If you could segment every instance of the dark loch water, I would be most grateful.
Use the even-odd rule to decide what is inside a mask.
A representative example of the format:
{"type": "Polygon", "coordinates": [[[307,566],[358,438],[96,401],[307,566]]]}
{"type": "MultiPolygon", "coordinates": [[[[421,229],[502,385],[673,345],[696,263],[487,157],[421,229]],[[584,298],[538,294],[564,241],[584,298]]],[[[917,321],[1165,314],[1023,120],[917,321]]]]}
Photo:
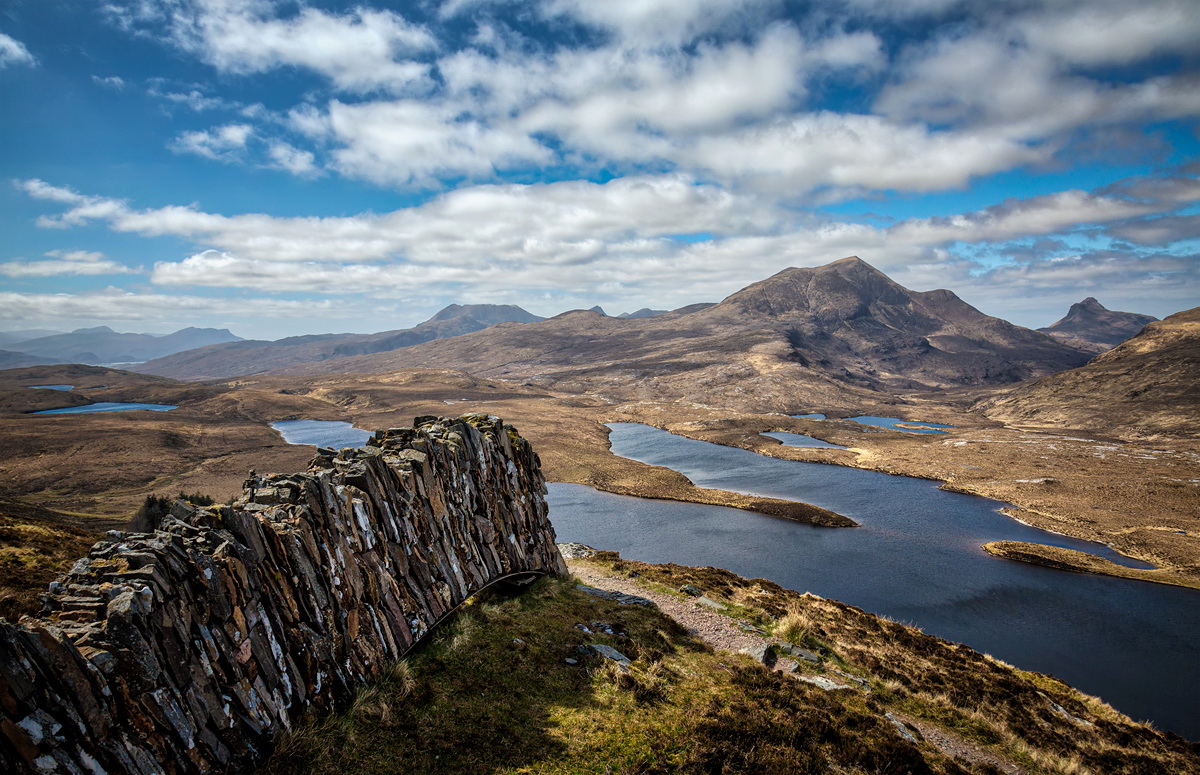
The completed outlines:
{"type": "Polygon", "coordinates": [[[280,433],[288,444],[311,445],[336,449],[365,446],[366,441],[371,437],[372,432],[354,427],[351,423],[338,421],[293,420],[272,422],[271,427],[280,433]]]}
{"type": "Polygon", "coordinates": [[[39,411],[30,413],[37,415],[87,413],[115,412],[139,410],[162,411],[169,411],[179,407],[175,405],[153,404],[143,403],[103,402],[86,405],[39,411]]]}
{"type": "Polygon", "coordinates": [[[778,439],[786,446],[802,447],[809,448],[821,448],[846,449],[846,447],[821,440],[810,436],[788,432],[765,432],[760,435],[778,439]]]}
{"type": "Polygon", "coordinates": [[[955,426],[907,420],[891,417],[865,416],[845,418],[859,424],[912,433],[932,434],[946,432],[938,429],[949,429],[955,426]],[[920,428],[901,427],[896,423],[903,423],[924,426],[920,428]]]}
{"type": "Polygon", "coordinates": [[[616,550],[631,559],[723,567],[747,577],[765,577],[790,588],[836,599],[922,627],[926,632],[967,644],[1018,666],[1052,674],[1087,692],[1098,695],[1124,712],[1197,740],[1200,734],[1200,591],[1054,570],[989,557],[978,546],[991,540],[1026,540],[1113,555],[1106,547],[1038,531],[1001,515],[997,501],[937,490],[934,482],[836,466],[777,460],[742,450],[687,439],[639,424],[612,424],[612,445],[616,454],[679,470],[699,485],[814,503],[846,515],[863,525],[854,529],[821,528],[728,508],[615,496],[577,485],[550,485],[551,517],[560,539],[616,550]]]}

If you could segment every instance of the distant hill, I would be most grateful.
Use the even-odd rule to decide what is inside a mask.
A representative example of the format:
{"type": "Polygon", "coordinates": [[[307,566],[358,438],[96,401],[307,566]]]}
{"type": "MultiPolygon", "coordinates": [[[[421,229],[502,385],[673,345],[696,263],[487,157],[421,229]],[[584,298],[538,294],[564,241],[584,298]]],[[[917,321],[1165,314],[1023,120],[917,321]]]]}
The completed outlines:
{"type": "Polygon", "coordinates": [[[651,317],[669,312],[666,310],[656,310],[648,308],[643,308],[631,313],[622,313],[617,317],[622,318],[640,318],[651,317]]]}
{"type": "Polygon", "coordinates": [[[1108,310],[1093,297],[1089,297],[1072,305],[1067,315],[1050,326],[1037,329],[1070,344],[1099,353],[1110,349],[1136,334],[1147,324],[1156,321],[1155,317],[1141,314],[1108,310]]]}
{"type": "Polygon", "coordinates": [[[1122,437],[1149,437],[1157,435],[1200,436],[1200,306],[1146,325],[1141,332],[1080,368],[1050,375],[1017,388],[997,399],[990,399],[976,406],[989,417],[1008,423],[1036,427],[1077,428],[1122,437]]]}
{"type": "Polygon", "coordinates": [[[33,356],[26,353],[10,351],[11,350],[0,350],[0,370],[28,367],[31,366],[55,364],[63,362],[58,360],[33,356]]]}
{"type": "Polygon", "coordinates": [[[12,345],[31,340],[65,333],[61,331],[46,329],[25,329],[27,330],[7,331],[0,332],[0,347],[12,345]]]}
{"type": "Polygon", "coordinates": [[[945,290],[916,292],[903,288],[863,261],[853,256],[818,268],[788,269],[736,293],[714,306],[699,305],[645,318],[611,318],[592,311],[576,311],[524,326],[503,325],[457,338],[389,352],[293,367],[287,373],[380,372],[409,367],[454,368],[489,377],[528,380],[572,392],[595,392],[626,399],[683,400],[732,406],[784,409],[806,400],[838,406],[881,400],[883,392],[948,386],[1005,384],[1084,364],[1088,354],[1049,336],[983,314],[945,290]]]}
{"type": "Polygon", "coordinates": [[[180,379],[219,379],[281,369],[305,363],[389,351],[437,339],[452,337],[480,330],[499,323],[529,323],[543,319],[513,305],[464,305],[452,304],[414,328],[388,331],[371,334],[328,334],[292,337],[275,341],[244,340],[203,347],[150,361],[135,368],[138,372],[180,379]]]}
{"type": "Polygon", "coordinates": [[[59,334],[37,338],[9,345],[10,349],[47,359],[51,362],[95,364],[140,362],[203,346],[241,339],[226,329],[200,328],[189,327],[164,336],[117,332],[106,326],[75,330],[67,334],[59,334]]]}

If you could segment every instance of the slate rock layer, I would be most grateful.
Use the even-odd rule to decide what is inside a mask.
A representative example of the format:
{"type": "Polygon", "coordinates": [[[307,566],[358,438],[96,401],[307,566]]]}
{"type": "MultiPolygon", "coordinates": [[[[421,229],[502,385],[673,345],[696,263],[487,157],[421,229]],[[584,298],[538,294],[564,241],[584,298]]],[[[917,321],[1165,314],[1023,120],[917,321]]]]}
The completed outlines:
{"type": "Polygon", "coordinates": [[[355,688],[376,676],[462,601],[492,582],[525,572],[566,573],[548,517],[538,456],[513,428],[488,415],[466,415],[458,419],[418,418],[416,426],[377,432],[365,450],[321,451],[305,474],[252,476],[233,507],[196,508],[179,501],[158,531],[146,534],[111,533],[51,587],[44,618],[0,623],[0,771],[56,773],[211,773],[248,769],[267,755],[276,736],[306,714],[327,712],[351,699],[355,688]]]}

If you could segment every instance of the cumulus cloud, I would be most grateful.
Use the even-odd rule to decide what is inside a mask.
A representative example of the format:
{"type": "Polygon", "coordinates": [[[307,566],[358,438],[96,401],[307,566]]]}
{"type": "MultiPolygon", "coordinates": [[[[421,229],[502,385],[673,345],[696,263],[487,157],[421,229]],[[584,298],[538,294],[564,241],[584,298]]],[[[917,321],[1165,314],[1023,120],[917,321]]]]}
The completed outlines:
{"type": "Polygon", "coordinates": [[[126,28],[139,29],[148,24],[165,24],[173,43],[222,71],[237,74],[261,73],[285,67],[301,67],[321,74],[343,90],[369,91],[381,88],[402,89],[427,81],[428,65],[405,57],[437,47],[434,39],[424,27],[411,23],[398,13],[359,7],[342,15],[304,6],[287,18],[278,15],[279,5],[268,0],[182,0],[158,4],[141,0],[135,3],[115,2],[109,5],[111,15],[126,28]]]}
{"type": "Polygon", "coordinates": [[[136,270],[105,258],[103,253],[92,251],[66,251],[56,250],[45,253],[52,260],[23,261],[19,260],[0,263],[0,274],[13,278],[21,278],[90,275],[133,274],[136,270]]]}
{"type": "Polygon", "coordinates": [[[282,318],[347,317],[348,311],[340,308],[330,301],[297,301],[268,298],[223,298],[151,293],[136,293],[110,287],[96,292],[75,294],[0,292],[0,320],[23,324],[33,321],[53,321],[60,324],[66,321],[177,321],[189,315],[240,317],[250,308],[263,315],[282,318]]]}
{"type": "Polygon", "coordinates": [[[298,176],[309,177],[320,174],[320,170],[316,163],[315,155],[311,152],[299,149],[283,141],[271,141],[268,148],[268,154],[271,161],[270,166],[284,170],[298,176]]]}
{"type": "Polygon", "coordinates": [[[36,60],[25,45],[8,35],[0,32],[0,69],[12,66],[25,65],[34,65],[36,60]]]}
{"type": "Polygon", "coordinates": [[[120,76],[112,76],[102,77],[93,75],[92,80],[99,85],[119,91],[124,89],[126,82],[120,76]]]}
{"type": "Polygon", "coordinates": [[[781,211],[753,197],[738,196],[713,185],[699,184],[683,176],[620,178],[605,184],[576,181],[546,184],[477,186],[446,193],[420,206],[387,213],[325,218],[281,218],[258,214],[227,216],[203,212],[195,207],[172,206],[150,210],[135,210],[123,201],[90,197],[36,180],[23,183],[30,196],[70,206],[62,215],[43,217],[40,223],[49,227],[77,226],[92,221],[106,221],[116,231],[152,236],[172,235],[202,242],[246,258],[267,261],[375,261],[397,257],[420,263],[466,262],[479,266],[496,256],[508,254],[528,260],[550,263],[574,255],[593,241],[605,242],[712,231],[728,234],[769,232],[780,224],[781,211]]]}
{"type": "Polygon", "coordinates": [[[742,181],[759,190],[800,193],[826,186],[858,190],[886,190],[929,191],[962,186],[974,177],[1045,158],[1041,151],[1000,137],[930,131],[922,125],[898,123],[875,116],[824,112],[806,115],[728,133],[703,136],[679,152],[688,164],[707,170],[726,181],[742,181]]]}
{"type": "Polygon", "coordinates": [[[615,32],[625,41],[677,44],[693,39],[708,31],[736,26],[744,27],[747,22],[758,21],[761,11],[776,4],[776,0],[692,0],[686,3],[675,0],[606,0],[602,2],[587,0],[547,0],[540,6],[543,13],[551,16],[564,15],[590,25],[615,32]]]}
{"type": "Polygon", "coordinates": [[[1053,234],[1071,230],[1078,226],[1088,226],[1151,213],[1160,208],[1155,204],[1101,196],[1078,190],[1068,191],[1021,200],[1012,199],[976,212],[951,216],[909,220],[888,229],[893,238],[924,244],[947,244],[953,242],[998,242],[1036,235],[1053,234]]]}
{"type": "Polygon", "coordinates": [[[1114,237],[1145,246],[1168,246],[1176,242],[1200,239],[1200,215],[1179,215],[1145,219],[1119,224],[1109,228],[1106,233],[1114,237]]]}
{"type": "Polygon", "coordinates": [[[1031,47],[1049,52],[1069,63],[1087,65],[1123,64],[1143,58],[1194,49],[1196,41],[1200,39],[1200,18],[1193,3],[1183,0],[1144,0],[1135,4],[1117,0],[1101,0],[1097,2],[1074,4],[1048,4],[1045,9],[1017,16],[1014,25],[1031,47]]]}
{"type": "Polygon", "coordinates": [[[255,131],[250,124],[229,124],[209,130],[184,132],[171,143],[171,149],[178,153],[189,153],[215,160],[229,161],[239,158],[240,154],[246,147],[248,141],[255,131]]]}

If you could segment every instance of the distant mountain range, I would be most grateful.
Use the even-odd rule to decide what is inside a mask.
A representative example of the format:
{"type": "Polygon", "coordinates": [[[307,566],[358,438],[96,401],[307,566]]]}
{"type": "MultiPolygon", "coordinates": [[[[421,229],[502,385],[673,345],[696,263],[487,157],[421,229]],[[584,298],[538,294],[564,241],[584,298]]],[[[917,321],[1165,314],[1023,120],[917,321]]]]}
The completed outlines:
{"type": "Polygon", "coordinates": [[[1200,436],[1200,306],[1146,325],[1139,333],[1080,368],[1053,374],[1016,388],[1001,397],[986,400],[976,407],[992,418],[1011,424],[1039,427],[1083,428],[1122,437],[1145,437],[1159,434],[1200,436]]]}
{"type": "Polygon", "coordinates": [[[189,327],[164,336],[117,332],[106,326],[78,329],[70,333],[58,333],[26,339],[19,337],[30,332],[12,332],[7,336],[18,338],[5,344],[6,349],[42,359],[40,363],[80,363],[89,364],[136,363],[215,343],[235,341],[240,338],[225,329],[199,328],[189,327]]]}
{"type": "Polygon", "coordinates": [[[54,359],[42,358],[25,353],[6,350],[0,350],[0,370],[4,369],[21,368],[40,365],[49,365],[61,363],[62,362],[54,359]]]}
{"type": "Polygon", "coordinates": [[[524,326],[502,325],[446,340],[371,354],[289,366],[284,373],[381,372],[410,367],[455,368],[483,376],[525,380],[571,393],[593,392],[624,399],[685,400],[723,405],[783,409],[805,400],[833,406],[881,399],[881,393],[925,388],[1005,384],[1083,365],[1090,353],[1047,335],[983,314],[946,290],[915,292],[902,287],[856,256],[816,268],[788,269],[712,305],[698,305],[648,317],[612,318],[595,311],[575,311],[524,326]]]}
{"type": "Polygon", "coordinates": [[[132,369],[139,372],[180,379],[215,379],[246,375],[285,368],[299,364],[395,350],[434,340],[457,336],[502,323],[530,323],[544,319],[513,305],[464,305],[452,304],[416,327],[370,334],[327,334],[292,337],[274,341],[244,340],[212,345],[155,359],[132,369]]]}
{"type": "Polygon", "coordinates": [[[1146,325],[1157,320],[1154,316],[1108,310],[1093,297],[1089,297],[1073,305],[1066,316],[1050,326],[1037,329],[1078,347],[1100,353],[1112,348],[1136,334],[1146,325]]]}
{"type": "Polygon", "coordinates": [[[6,347],[34,339],[61,334],[65,332],[56,330],[44,329],[29,329],[25,330],[9,331],[0,332],[0,347],[6,347]]]}

